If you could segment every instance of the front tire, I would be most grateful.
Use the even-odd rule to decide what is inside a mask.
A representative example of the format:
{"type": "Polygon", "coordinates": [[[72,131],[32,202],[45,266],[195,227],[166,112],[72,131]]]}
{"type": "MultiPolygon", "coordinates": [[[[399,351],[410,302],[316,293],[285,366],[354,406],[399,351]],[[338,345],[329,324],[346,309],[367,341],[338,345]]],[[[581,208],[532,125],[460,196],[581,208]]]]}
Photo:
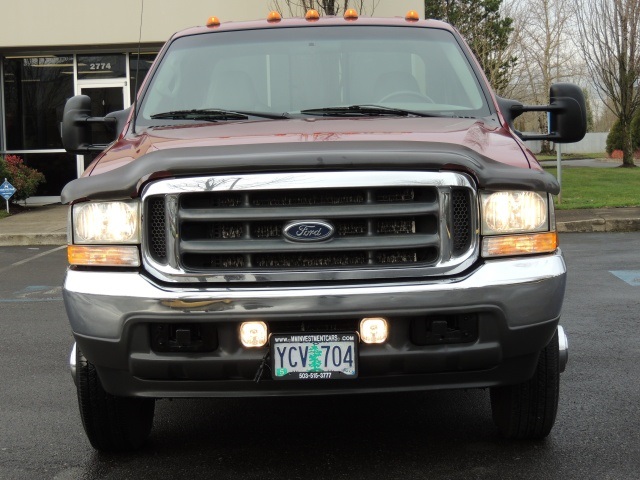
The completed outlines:
{"type": "Polygon", "coordinates": [[[96,450],[108,452],[134,450],[141,447],[148,437],[152,427],[155,407],[154,399],[127,397],[117,397],[106,392],[103,388],[94,365],[87,360],[78,348],[76,353],[77,383],[77,391],[80,413],[84,429],[91,444],[96,450]]]}
{"type": "Polygon", "coordinates": [[[550,432],[555,422],[559,399],[559,380],[560,374],[558,332],[556,332],[550,342],[540,353],[536,370],[532,378],[526,382],[517,385],[491,388],[490,392],[492,412],[494,422],[503,436],[510,439],[541,439],[546,437],[550,432]]]}

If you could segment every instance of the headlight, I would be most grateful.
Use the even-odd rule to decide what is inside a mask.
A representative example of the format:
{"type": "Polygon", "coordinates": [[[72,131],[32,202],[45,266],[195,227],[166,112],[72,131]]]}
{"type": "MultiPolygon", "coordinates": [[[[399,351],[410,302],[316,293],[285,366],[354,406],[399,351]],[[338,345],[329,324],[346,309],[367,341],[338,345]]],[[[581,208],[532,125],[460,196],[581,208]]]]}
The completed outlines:
{"type": "Polygon", "coordinates": [[[486,193],[481,194],[482,224],[482,235],[492,235],[549,231],[549,209],[547,195],[534,192],[522,191],[500,191],[502,192],[486,193]]]}
{"type": "Polygon", "coordinates": [[[482,256],[486,258],[547,253],[555,251],[558,247],[558,240],[553,213],[553,205],[549,205],[549,196],[545,193],[540,193],[524,191],[501,191],[481,193],[482,230],[482,256]]]}
{"type": "Polygon", "coordinates": [[[135,244],[140,243],[140,203],[136,201],[117,201],[113,202],[90,202],[73,205],[73,243],[78,244],[135,244]]]}

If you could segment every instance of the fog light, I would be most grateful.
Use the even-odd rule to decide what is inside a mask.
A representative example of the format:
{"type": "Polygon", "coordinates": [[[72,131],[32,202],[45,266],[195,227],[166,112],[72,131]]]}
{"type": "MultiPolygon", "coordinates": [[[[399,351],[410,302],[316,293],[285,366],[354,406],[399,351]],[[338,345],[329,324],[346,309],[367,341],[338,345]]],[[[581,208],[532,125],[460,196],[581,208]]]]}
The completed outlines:
{"type": "Polygon", "coordinates": [[[266,345],[268,337],[267,332],[267,326],[264,322],[258,321],[251,322],[245,322],[241,324],[240,331],[240,339],[243,346],[248,347],[261,347],[266,345]]]}
{"type": "Polygon", "coordinates": [[[374,318],[363,318],[360,324],[360,337],[363,342],[369,344],[378,344],[383,343],[387,340],[388,334],[388,328],[387,321],[383,318],[376,317],[374,318]]]}

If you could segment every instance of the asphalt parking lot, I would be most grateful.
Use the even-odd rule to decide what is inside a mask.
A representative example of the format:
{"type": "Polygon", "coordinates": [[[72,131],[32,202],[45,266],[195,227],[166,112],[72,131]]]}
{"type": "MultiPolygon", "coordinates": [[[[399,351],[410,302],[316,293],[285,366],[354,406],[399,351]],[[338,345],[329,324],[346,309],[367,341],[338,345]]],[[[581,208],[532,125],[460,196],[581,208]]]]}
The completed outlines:
{"type": "Polygon", "coordinates": [[[640,471],[640,376],[636,373],[640,357],[640,333],[637,328],[640,303],[640,233],[563,234],[560,241],[570,270],[562,323],[569,337],[570,352],[568,368],[561,378],[561,400],[556,427],[543,442],[509,442],[498,437],[491,420],[488,392],[480,390],[299,399],[185,400],[158,400],[155,425],[149,443],[136,454],[118,455],[97,454],[90,446],[82,430],[73,384],[66,365],[72,339],[66,320],[60,289],[65,269],[65,250],[59,247],[0,247],[0,379],[0,479],[148,479],[165,478],[404,479],[635,479],[640,471]]]}

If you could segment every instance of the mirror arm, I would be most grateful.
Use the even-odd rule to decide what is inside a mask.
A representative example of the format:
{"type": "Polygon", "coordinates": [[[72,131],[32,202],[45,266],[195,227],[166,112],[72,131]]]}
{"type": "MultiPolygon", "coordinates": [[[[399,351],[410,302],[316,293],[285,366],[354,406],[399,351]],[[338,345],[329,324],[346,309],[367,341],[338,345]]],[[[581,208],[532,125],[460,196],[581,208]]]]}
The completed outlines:
{"type": "MultiPolygon", "coordinates": [[[[117,119],[113,117],[97,117],[83,116],[79,115],[74,122],[79,125],[84,124],[102,124],[110,130],[113,131],[117,124],[117,119]]],[[[89,152],[102,152],[107,148],[108,144],[86,144],[82,146],[82,150],[89,152]]]]}
{"type": "Polygon", "coordinates": [[[508,121],[509,125],[515,134],[523,141],[538,140],[544,140],[553,141],[560,140],[561,136],[556,132],[552,132],[548,134],[524,134],[514,128],[513,120],[526,112],[532,112],[536,111],[543,112],[560,112],[566,109],[566,102],[557,97],[551,105],[523,105],[517,102],[500,99],[508,109],[508,121]]]}
{"type": "Polygon", "coordinates": [[[101,152],[105,150],[107,148],[108,144],[91,144],[85,146],[85,150],[88,152],[101,152]]]}
{"type": "Polygon", "coordinates": [[[117,119],[113,117],[89,117],[91,116],[84,117],[80,116],[76,119],[76,123],[80,124],[83,123],[101,123],[110,128],[114,128],[117,122],[117,119]]]}
{"type": "Polygon", "coordinates": [[[556,141],[561,139],[560,135],[555,133],[547,134],[533,134],[535,135],[523,134],[519,131],[515,131],[519,138],[524,141],[539,140],[543,140],[556,141]]]}

